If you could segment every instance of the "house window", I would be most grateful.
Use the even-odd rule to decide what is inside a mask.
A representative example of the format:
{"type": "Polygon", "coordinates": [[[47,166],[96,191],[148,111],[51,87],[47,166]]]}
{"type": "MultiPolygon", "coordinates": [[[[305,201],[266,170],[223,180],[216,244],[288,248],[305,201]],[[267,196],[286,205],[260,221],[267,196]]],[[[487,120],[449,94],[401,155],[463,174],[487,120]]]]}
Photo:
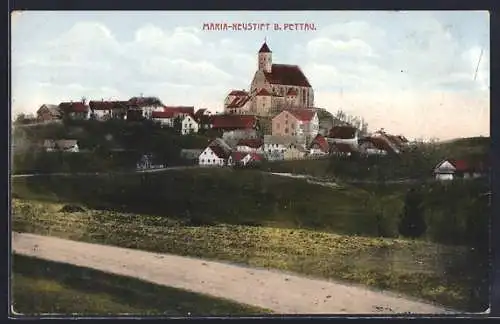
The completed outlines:
{"type": "Polygon", "coordinates": [[[288,125],[288,120],[285,120],[285,125],[288,125]]]}
{"type": "Polygon", "coordinates": [[[285,133],[288,134],[288,128],[285,128],[285,133]]]}
{"type": "Polygon", "coordinates": [[[201,163],[204,163],[204,159],[201,159],[201,163]]]}
{"type": "Polygon", "coordinates": [[[295,129],[295,123],[292,123],[292,129],[295,129]]]}
{"type": "Polygon", "coordinates": [[[213,159],[213,163],[215,163],[215,159],[213,159]]]}

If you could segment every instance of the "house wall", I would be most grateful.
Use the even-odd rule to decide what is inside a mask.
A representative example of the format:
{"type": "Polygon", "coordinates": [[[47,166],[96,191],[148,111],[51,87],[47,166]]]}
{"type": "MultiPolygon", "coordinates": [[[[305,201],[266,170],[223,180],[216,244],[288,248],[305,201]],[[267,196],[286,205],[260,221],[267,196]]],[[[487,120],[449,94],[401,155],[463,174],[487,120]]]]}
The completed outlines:
{"type": "Polygon", "coordinates": [[[188,115],[187,117],[186,115],[182,121],[182,123],[181,134],[186,135],[186,134],[197,133],[198,131],[198,124],[192,117],[188,115]]]}
{"type": "Polygon", "coordinates": [[[452,180],[454,179],[454,175],[451,173],[436,173],[435,178],[436,180],[443,181],[452,180]]]}
{"type": "Polygon", "coordinates": [[[287,136],[301,136],[303,133],[303,127],[304,129],[303,123],[298,120],[295,116],[287,111],[283,111],[276,116],[272,119],[272,135],[287,136]]]}
{"type": "Polygon", "coordinates": [[[174,125],[174,118],[153,118],[152,117],[153,121],[160,123],[163,126],[169,127],[173,127],[174,125]]]}
{"type": "Polygon", "coordinates": [[[284,159],[287,160],[293,160],[300,159],[304,158],[305,154],[306,153],[298,150],[298,149],[291,147],[293,148],[287,148],[284,153],[284,159]]]}
{"type": "Polygon", "coordinates": [[[239,145],[235,147],[238,152],[255,153],[262,153],[263,151],[263,146],[262,146],[258,148],[254,148],[247,146],[243,145],[239,145]]]}
{"type": "Polygon", "coordinates": [[[207,147],[200,155],[198,159],[198,162],[200,166],[224,166],[225,162],[224,159],[219,158],[210,148],[211,147],[207,147]]]}

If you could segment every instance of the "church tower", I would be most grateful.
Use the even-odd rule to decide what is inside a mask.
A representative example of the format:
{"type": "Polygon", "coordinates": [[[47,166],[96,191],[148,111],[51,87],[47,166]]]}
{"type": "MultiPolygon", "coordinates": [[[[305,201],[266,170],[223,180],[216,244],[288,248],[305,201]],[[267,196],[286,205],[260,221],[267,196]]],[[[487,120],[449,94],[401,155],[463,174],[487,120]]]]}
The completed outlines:
{"type": "Polygon", "coordinates": [[[272,61],[272,53],[267,44],[265,40],[258,53],[258,70],[261,71],[268,73],[271,73],[272,61]]]}

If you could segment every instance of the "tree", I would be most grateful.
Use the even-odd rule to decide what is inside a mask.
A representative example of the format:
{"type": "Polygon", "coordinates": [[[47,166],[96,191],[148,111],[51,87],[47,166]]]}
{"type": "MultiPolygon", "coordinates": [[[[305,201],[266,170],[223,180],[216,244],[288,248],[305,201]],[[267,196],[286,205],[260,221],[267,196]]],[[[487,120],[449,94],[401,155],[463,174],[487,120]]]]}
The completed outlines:
{"type": "Polygon", "coordinates": [[[424,218],[423,198],[421,192],[417,189],[413,188],[408,191],[405,200],[405,204],[404,209],[399,225],[398,229],[400,234],[404,237],[413,238],[417,238],[421,236],[425,233],[427,229],[427,225],[424,218]]]}
{"type": "Polygon", "coordinates": [[[178,116],[174,118],[173,125],[174,130],[176,134],[181,134],[182,128],[182,120],[181,116],[178,116]]]}

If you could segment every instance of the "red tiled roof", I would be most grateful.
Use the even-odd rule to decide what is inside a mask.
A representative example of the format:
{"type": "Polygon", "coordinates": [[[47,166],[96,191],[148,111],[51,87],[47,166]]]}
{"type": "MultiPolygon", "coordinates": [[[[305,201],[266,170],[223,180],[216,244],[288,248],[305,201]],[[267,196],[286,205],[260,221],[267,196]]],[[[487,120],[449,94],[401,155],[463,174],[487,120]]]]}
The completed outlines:
{"type": "Polygon", "coordinates": [[[249,154],[249,153],[235,151],[231,153],[231,156],[234,161],[241,161],[245,156],[249,154]]]}
{"type": "Polygon", "coordinates": [[[171,111],[153,111],[152,114],[152,118],[165,118],[167,119],[175,117],[175,112],[171,111]]]}
{"type": "Polygon", "coordinates": [[[213,118],[213,129],[250,129],[255,127],[257,120],[256,116],[246,115],[214,115],[213,118]]]}
{"type": "Polygon", "coordinates": [[[242,139],[238,141],[237,146],[245,146],[256,149],[261,147],[263,145],[263,141],[260,139],[242,139]]]}
{"type": "Polygon", "coordinates": [[[469,165],[465,160],[461,160],[449,159],[445,161],[447,161],[451,163],[455,168],[455,170],[460,172],[467,171],[471,170],[472,169],[469,165]]]}
{"type": "Polygon", "coordinates": [[[356,133],[357,129],[355,127],[349,126],[336,126],[331,129],[330,129],[328,137],[332,138],[343,139],[351,139],[355,138],[356,133]]]}
{"type": "Polygon", "coordinates": [[[400,136],[390,135],[386,134],[385,136],[393,143],[400,148],[404,146],[405,142],[402,140],[400,136]]]}
{"type": "Polygon", "coordinates": [[[89,108],[89,107],[82,102],[63,102],[59,104],[59,108],[64,111],[67,112],[88,112],[89,108]]]}
{"type": "Polygon", "coordinates": [[[268,46],[266,42],[264,42],[259,51],[259,53],[271,53],[271,51],[268,46]]]}
{"type": "Polygon", "coordinates": [[[248,92],[244,90],[233,90],[228,94],[231,96],[247,96],[248,94],[248,92]]]}
{"type": "Polygon", "coordinates": [[[264,72],[267,81],[272,84],[286,85],[306,87],[311,87],[311,86],[307,78],[298,66],[294,65],[278,64],[273,64],[271,69],[271,73],[264,72]]]}
{"type": "Polygon", "coordinates": [[[320,149],[324,152],[328,152],[330,147],[328,142],[326,138],[318,134],[313,140],[311,143],[311,147],[316,144],[317,145],[318,145],[320,149]]]}
{"type": "Polygon", "coordinates": [[[192,106],[163,106],[163,111],[170,111],[174,113],[181,114],[187,114],[194,115],[194,107],[192,106]]]}
{"type": "Polygon", "coordinates": [[[297,92],[295,89],[289,89],[287,93],[288,96],[297,96],[298,93],[297,92]]]}
{"type": "Polygon", "coordinates": [[[244,106],[250,99],[250,97],[248,96],[244,97],[238,97],[234,98],[234,100],[226,107],[229,108],[240,108],[244,106]]]}
{"type": "Polygon", "coordinates": [[[287,111],[297,118],[298,120],[303,121],[311,121],[315,114],[315,111],[310,109],[286,109],[283,111],[287,111]]]}
{"type": "Polygon", "coordinates": [[[225,151],[223,148],[218,145],[213,145],[209,146],[212,151],[213,151],[216,156],[223,159],[227,159],[229,157],[230,153],[225,151]]]}
{"type": "Polygon", "coordinates": [[[260,89],[257,93],[256,96],[271,96],[271,92],[270,94],[265,88],[260,89]]]}

